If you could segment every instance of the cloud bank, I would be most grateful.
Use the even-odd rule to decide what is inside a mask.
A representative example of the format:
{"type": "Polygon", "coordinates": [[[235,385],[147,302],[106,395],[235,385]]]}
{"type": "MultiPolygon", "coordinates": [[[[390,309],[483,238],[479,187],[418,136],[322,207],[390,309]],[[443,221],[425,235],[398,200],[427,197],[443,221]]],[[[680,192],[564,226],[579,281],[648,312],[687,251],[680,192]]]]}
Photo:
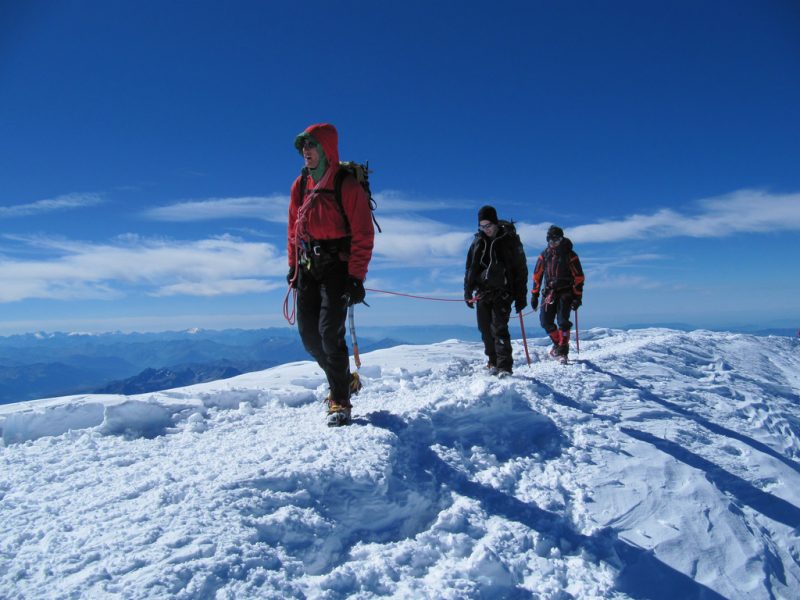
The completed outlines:
{"type": "Polygon", "coordinates": [[[684,213],[670,209],[662,209],[650,215],[636,214],[617,220],[611,220],[572,227],[568,233],[575,242],[592,243],[617,242],[631,239],[664,238],[685,236],[699,238],[719,238],[741,233],[758,233],[800,230],[800,193],[786,194],[772,194],[757,190],[741,190],[728,195],[702,200],[698,203],[698,210],[692,213],[684,213]]]}
{"type": "MultiPolygon", "coordinates": [[[[265,292],[285,287],[286,258],[283,250],[270,243],[247,241],[231,236],[189,241],[143,239],[133,234],[108,243],[87,243],[51,238],[22,238],[6,235],[6,239],[15,240],[48,256],[44,259],[0,257],[0,303],[34,298],[77,299],[121,297],[135,292],[156,296],[215,296],[265,292]]],[[[666,208],[647,214],[634,214],[620,219],[581,224],[560,223],[576,243],[609,243],[674,237],[717,238],[736,234],[800,230],[800,194],[773,194],[756,190],[742,190],[723,196],[701,200],[690,211],[666,208]]],[[[381,269],[444,269],[449,273],[462,264],[474,231],[408,212],[403,215],[390,211],[380,219],[384,231],[376,236],[370,279],[380,276],[381,269]]],[[[150,211],[150,217],[168,220],[195,220],[246,217],[260,218],[284,224],[287,197],[276,196],[268,198],[231,198],[180,203],[150,211]]],[[[99,196],[71,196],[3,209],[1,215],[16,216],[41,211],[90,205],[100,201],[99,196]]],[[[532,250],[542,249],[548,223],[520,223],[516,227],[528,249],[530,263],[536,258],[532,250]]],[[[590,257],[583,255],[588,267],[593,269],[598,280],[612,277],[611,272],[635,266],[609,261],[593,266],[590,257]]],[[[664,258],[657,255],[637,255],[639,261],[656,262],[664,258]]],[[[403,275],[413,281],[414,271],[403,275]]]]}
{"type": "Polygon", "coordinates": [[[230,236],[192,241],[150,240],[128,235],[113,244],[94,244],[42,238],[29,238],[28,244],[53,253],[56,257],[45,260],[19,260],[0,258],[0,279],[5,283],[0,288],[0,302],[11,302],[30,298],[71,299],[109,299],[123,296],[136,291],[155,296],[191,295],[202,296],[263,292],[275,288],[276,284],[263,278],[284,276],[286,269],[286,259],[273,245],[243,241],[230,236]]]}
{"type": "MultiPolygon", "coordinates": [[[[650,214],[634,214],[620,219],[573,225],[560,223],[575,243],[613,243],[646,239],[661,239],[675,237],[718,238],[744,233],[761,233],[800,230],[800,193],[774,194],[757,190],[741,190],[730,194],[702,200],[696,203],[693,210],[660,209],[650,214]]],[[[391,214],[381,219],[383,233],[376,236],[375,255],[377,266],[400,267],[429,267],[462,264],[474,230],[466,230],[438,221],[417,216],[391,214]]],[[[546,231],[552,222],[536,223],[519,222],[515,226],[529,252],[544,248],[546,231]]],[[[658,260],[663,257],[648,255],[648,260],[658,260]]],[[[535,255],[527,257],[532,261],[535,255]]]]}

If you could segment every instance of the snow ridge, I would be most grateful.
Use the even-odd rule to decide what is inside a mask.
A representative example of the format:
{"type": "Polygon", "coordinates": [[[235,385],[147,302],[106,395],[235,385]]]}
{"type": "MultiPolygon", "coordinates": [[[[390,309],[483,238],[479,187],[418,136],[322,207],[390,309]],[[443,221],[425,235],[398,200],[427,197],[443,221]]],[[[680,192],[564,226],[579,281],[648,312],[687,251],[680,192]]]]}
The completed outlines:
{"type": "Polygon", "coordinates": [[[0,482],[0,596],[11,598],[67,597],[174,598],[530,598],[790,598],[800,584],[800,345],[796,340],[698,331],[595,329],[582,334],[580,356],[568,367],[547,359],[545,340],[531,340],[533,365],[523,365],[521,343],[515,340],[515,376],[500,381],[484,372],[480,344],[450,341],[428,346],[402,346],[363,355],[364,388],[355,400],[354,425],[330,430],[323,419],[324,377],[314,364],[301,362],[221,381],[139,396],[81,396],[11,405],[0,410],[2,472],[0,482]]]}

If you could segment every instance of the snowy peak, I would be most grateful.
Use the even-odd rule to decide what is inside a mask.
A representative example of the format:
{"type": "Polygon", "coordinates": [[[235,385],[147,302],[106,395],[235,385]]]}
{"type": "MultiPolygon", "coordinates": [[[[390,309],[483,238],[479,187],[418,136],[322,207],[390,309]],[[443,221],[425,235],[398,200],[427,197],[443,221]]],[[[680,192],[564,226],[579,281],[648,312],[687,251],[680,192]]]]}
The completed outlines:
{"type": "Polygon", "coordinates": [[[632,331],[594,329],[581,335],[581,352],[567,367],[549,360],[544,339],[529,340],[533,364],[526,366],[520,340],[515,342],[515,376],[501,380],[486,374],[480,344],[452,341],[426,346],[401,346],[362,355],[364,388],[354,400],[354,425],[332,430],[324,425],[324,378],[315,364],[299,362],[222,381],[137,396],[88,396],[36,401],[21,408],[2,407],[5,470],[0,477],[0,527],[9,532],[2,548],[10,566],[0,573],[0,591],[38,597],[60,594],[90,597],[124,593],[139,597],[363,597],[788,598],[799,583],[800,443],[798,427],[800,345],[793,339],[659,329],[632,331]]]}

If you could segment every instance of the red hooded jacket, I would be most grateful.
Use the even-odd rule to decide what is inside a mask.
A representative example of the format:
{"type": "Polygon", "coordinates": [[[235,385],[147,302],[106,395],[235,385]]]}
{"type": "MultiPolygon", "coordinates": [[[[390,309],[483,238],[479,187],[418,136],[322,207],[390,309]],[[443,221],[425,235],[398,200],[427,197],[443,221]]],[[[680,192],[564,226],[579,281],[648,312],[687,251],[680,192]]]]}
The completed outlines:
{"type": "MultiPolygon", "coordinates": [[[[304,131],[321,144],[328,166],[321,180],[315,183],[309,175],[304,196],[300,197],[301,174],[294,182],[291,188],[288,218],[288,242],[287,249],[289,266],[295,268],[300,242],[304,240],[320,241],[348,237],[347,227],[338,206],[333,190],[335,176],[339,169],[338,133],[332,124],[314,124],[304,131]]],[[[374,230],[371,212],[366,192],[354,177],[344,177],[341,190],[342,208],[350,225],[350,253],[348,257],[348,274],[361,280],[365,279],[372,252],[374,240],[374,230]]]]}

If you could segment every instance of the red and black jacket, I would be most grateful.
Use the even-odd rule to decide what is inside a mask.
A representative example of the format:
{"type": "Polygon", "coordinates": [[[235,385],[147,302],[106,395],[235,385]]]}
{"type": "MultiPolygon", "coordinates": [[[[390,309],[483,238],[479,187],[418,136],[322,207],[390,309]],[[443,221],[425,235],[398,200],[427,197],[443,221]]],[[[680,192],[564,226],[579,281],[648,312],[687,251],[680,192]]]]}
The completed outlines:
{"type": "Polygon", "coordinates": [[[570,293],[577,298],[581,298],[585,279],[580,261],[577,254],[573,250],[573,244],[568,238],[564,238],[555,248],[548,246],[539,256],[533,274],[533,284],[532,293],[538,295],[543,289],[547,292],[553,291],[558,294],[570,293]]]}

